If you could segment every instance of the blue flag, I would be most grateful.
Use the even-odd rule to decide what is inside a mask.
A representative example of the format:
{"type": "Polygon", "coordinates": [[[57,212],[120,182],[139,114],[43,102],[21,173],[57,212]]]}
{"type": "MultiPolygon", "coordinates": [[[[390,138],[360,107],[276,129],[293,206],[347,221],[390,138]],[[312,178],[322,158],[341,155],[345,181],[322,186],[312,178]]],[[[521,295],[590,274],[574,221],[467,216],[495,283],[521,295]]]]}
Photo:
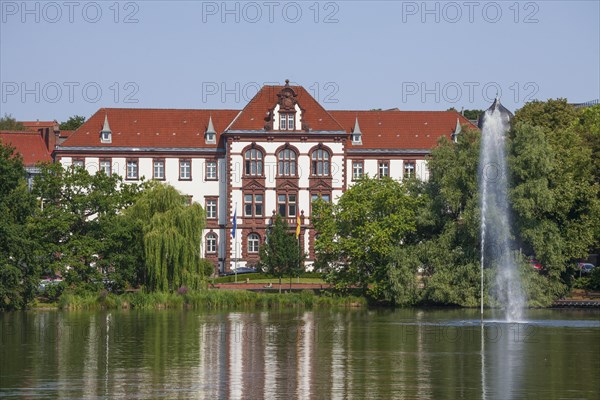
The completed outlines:
{"type": "Polygon", "coordinates": [[[232,222],[233,225],[231,233],[232,238],[235,238],[236,231],[237,225],[237,205],[236,208],[234,211],[232,222]]]}

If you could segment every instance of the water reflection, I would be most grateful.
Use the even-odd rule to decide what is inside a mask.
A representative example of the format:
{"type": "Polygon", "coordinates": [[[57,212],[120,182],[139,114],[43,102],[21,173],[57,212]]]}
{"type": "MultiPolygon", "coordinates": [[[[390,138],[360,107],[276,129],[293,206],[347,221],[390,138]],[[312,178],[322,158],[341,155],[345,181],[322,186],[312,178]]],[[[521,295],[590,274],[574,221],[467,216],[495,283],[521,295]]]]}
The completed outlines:
{"type": "Polygon", "coordinates": [[[0,396],[87,398],[124,397],[128,398],[269,399],[313,399],[413,398],[424,399],[455,398],[491,399],[534,398],[596,398],[600,385],[600,324],[597,312],[532,312],[529,325],[489,321],[481,330],[476,313],[468,310],[328,311],[286,311],[264,312],[204,313],[192,311],[123,312],[36,312],[0,314],[0,396]]]}

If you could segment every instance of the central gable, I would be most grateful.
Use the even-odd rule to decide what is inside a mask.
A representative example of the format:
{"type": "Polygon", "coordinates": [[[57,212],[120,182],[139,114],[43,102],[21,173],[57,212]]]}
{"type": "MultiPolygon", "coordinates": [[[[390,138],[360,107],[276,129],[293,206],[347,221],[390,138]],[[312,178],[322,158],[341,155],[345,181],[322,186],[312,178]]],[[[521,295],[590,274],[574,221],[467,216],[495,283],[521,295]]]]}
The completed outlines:
{"type": "Polygon", "coordinates": [[[253,98],[236,118],[227,131],[259,131],[263,132],[274,131],[291,132],[330,131],[341,132],[345,129],[301,86],[291,86],[286,79],[286,86],[264,86],[253,98]],[[281,116],[282,112],[293,116],[294,124],[294,130],[283,129],[281,116]]]}

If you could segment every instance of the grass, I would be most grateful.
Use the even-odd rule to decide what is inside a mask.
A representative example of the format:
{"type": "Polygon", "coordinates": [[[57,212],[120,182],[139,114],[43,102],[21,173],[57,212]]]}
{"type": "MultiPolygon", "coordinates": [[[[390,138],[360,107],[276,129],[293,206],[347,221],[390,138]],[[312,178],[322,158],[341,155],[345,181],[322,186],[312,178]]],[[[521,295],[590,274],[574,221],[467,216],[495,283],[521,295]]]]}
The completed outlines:
{"type": "Polygon", "coordinates": [[[99,294],[95,293],[79,294],[64,293],[59,300],[59,308],[67,310],[125,309],[170,309],[187,308],[217,310],[215,309],[261,309],[284,308],[353,307],[365,307],[367,303],[365,298],[353,296],[339,296],[328,293],[321,295],[316,295],[310,291],[305,291],[297,293],[258,293],[241,290],[201,290],[199,291],[191,291],[184,294],[159,292],[153,292],[149,293],[141,292],[119,295],[103,292],[99,294]]]}
{"type": "MultiPolygon", "coordinates": [[[[318,278],[293,278],[292,281],[293,284],[301,283],[314,284],[325,284],[325,280],[318,278]]],[[[278,278],[261,278],[257,279],[250,279],[249,283],[265,284],[272,283],[274,287],[278,284],[278,278]]],[[[243,275],[239,275],[237,282],[240,283],[245,283],[246,279],[243,275]]],[[[282,286],[289,285],[289,278],[282,278],[282,286]]],[[[218,282],[215,280],[214,284],[221,283],[229,283],[227,282],[218,282]]]]}
{"type": "MultiPolygon", "coordinates": [[[[267,283],[271,282],[273,283],[278,282],[278,278],[264,273],[249,273],[245,274],[241,274],[237,275],[237,282],[244,282],[247,278],[252,283],[267,283]]],[[[319,273],[305,273],[300,279],[300,283],[325,283],[322,278],[323,274],[319,273]]],[[[216,284],[221,283],[230,283],[235,281],[235,275],[229,275],[212,279],[211,282],[216,284]]],[[[289,278],[287,277],[282,278],[282,283],[287,281],[289,284],[289,278]]],[[[298,277],[293,278],[293,282],[298,282],[298,277]]]]}

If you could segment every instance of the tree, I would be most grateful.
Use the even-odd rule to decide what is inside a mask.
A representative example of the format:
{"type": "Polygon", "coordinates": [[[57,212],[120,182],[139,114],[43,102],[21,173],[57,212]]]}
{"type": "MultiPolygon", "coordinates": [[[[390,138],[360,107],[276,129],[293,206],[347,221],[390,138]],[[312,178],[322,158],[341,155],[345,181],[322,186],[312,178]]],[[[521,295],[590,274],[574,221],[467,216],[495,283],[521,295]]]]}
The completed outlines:
{"type": "Polygon", "coordinates": [[[67,121],[60,124],[60,129],[63,130],[75,130],[79,128],[85,121],[85,117],[77,115],[75,115],[70,117],[67,121]]]}
{"type": "Polygon", "coordinates": [[[484,111],[482,110],[476,109],[474,110],[464,110],[463,113],[464,117],[470,120],[477,120],[482,112],[484,111]]]}
{"type": "Polygon", "coordinates": [[[577,113],[556,101],[549,101],[545,104],[536,103],[534,109],[525,107],[527,114],[514,116],[519,122],[513,127],[510,160],[513,185],[511,196],[521,246],[527,253],[535,255],[544,267],[544,272],[554,296],[560,296],[568,289],[576,260],[587,256],[589,250],[597,241],[598,224],[600,224],[600,206],[598,198],[598,187],[593,170],[592,150],[574,128],[574,123],[577,119],[577,113]],[[568,122],[568,117],[574,118],[568,122]]]}
{"type": "Polygon", "coordinates": [[[281,293],[281,278],[287,275],[290,279],[290,287],[292,277],[299,276],[304,269],[303,262],[306,256],[302,250],[294,234],[290,230],[286,222],[281,216],[277,215],[268,235],[267,240],[261,246],[259,250],[260,260],[259,266],[262,270],[279,278],[279,290],[281,293]]]}
{"type": "MultiPolygon", "coordinates": [[[[462,115],[466,118],[470,120],[477,120],[482,112],[484,111],[482,110],[474,109],[476,110],[464,110],[462,111],[462,115]]],[[[452,111],[459,112],[456,108],[452,107],[446,110],[448,111],[452,111]]]]}
{"type": "Polygon", "coordinates": [[[587,107],[582,110],[574,124],[574,128],[582,137],[586,146],[591,149],[592,153],[593,170],[594,172],[596,183],[600,185],[600,104],[592,107],[587,107]]]}
{"type": "Polygon", "coordinates": [[[36,244],[23,228],[35,205],[35,200],[28,190],[25,178],[25,172],[21,157],[13,147],[4,145],[0,142],[0,310],[25,308],[34,298],[39,280],[39,267],[33,254],[36,244]]]}
{"type": "Polygon", "coordinates": [[[41,174],[35,178],[33,194],[40,199],[39,205],[28,222],[27,228],[32,236],[40,243],[38,256],[40,264],[47,274],[59,273],[64,276],[68,284],[84,288],[95,289],[101,277],[100,263],[103,249],[112,247],[108,242],[110,238],[104,235],[107,229],[105,225],[134,202],[140,189],[140,185],[124,184],[122,178],[116,175],[107,175],[102,172],[91,174],[84,168],[76,167],[63,168],[60,164],[41,165],[41,174]]]}
{"type": "Polygon", "coordinates": [[[0,118],[0,130],[15,131],[22,131],[26,129],[23,124],[19,122],[9,114],[5,114],[4,117],[0,118]]]}
{"type": "Polygon", "coordinates": [[[422,301],[440,304],[455,304],[467,306],[478,305],[480,288],[479,276],[480,271],[478,183],[477,179],[479,158],[480,131],[465,129],[458,139],[458,144],[442,138],[434,149],[428,162],[431,178],[423,185],[424,206],[419,212],[418,222],[413,252],[418,258],[422,272],[422,282],[423,286],[422,301]]]}
{"type": "Polygon", "coordinates": [[[387,293],[390,289],[390,277],[396,276],[389,270],[396,265],[392,257],[395,248],[402,245],[416,229],[416,213],[423,198],[410,194],[407,185],[389,178],[378,179],[366,177],[346,191],[335,205],[324,204],[323,200],[313,203],[313,223],[318,236],[315,246],[317,257],[317,264],[328,271],[327,279],[341,288],[358,287],[376,299],[381,300],[390,297],[387,293]]]}
{"type": "Polygon", "coordinates": [[[578,118],[580,111],[568,103],[566,99],[550,99],[544,102],[537,100],[530,102],[516,112],[512,125],[515,126],[522,122],[528,123],[529,125],[541,128],[546,132],[550,133],[558,129],[565,129],[571,126],[578,118]]]}
{"type": "Polygon", "coordinates": [[[193,289],[199,289],[205,286],[206,278],[209,273],[207,262],[200,257],[202,231],[205,225],[205,212],[198,203],[189,204],[187,198],[170,185],[154,184],[145,190],[133,206],[126,212],[127,216],[141,225],[142,231],[144,254],[144,281],[149,290],[172,291],[184,286],[193,289]]]}

